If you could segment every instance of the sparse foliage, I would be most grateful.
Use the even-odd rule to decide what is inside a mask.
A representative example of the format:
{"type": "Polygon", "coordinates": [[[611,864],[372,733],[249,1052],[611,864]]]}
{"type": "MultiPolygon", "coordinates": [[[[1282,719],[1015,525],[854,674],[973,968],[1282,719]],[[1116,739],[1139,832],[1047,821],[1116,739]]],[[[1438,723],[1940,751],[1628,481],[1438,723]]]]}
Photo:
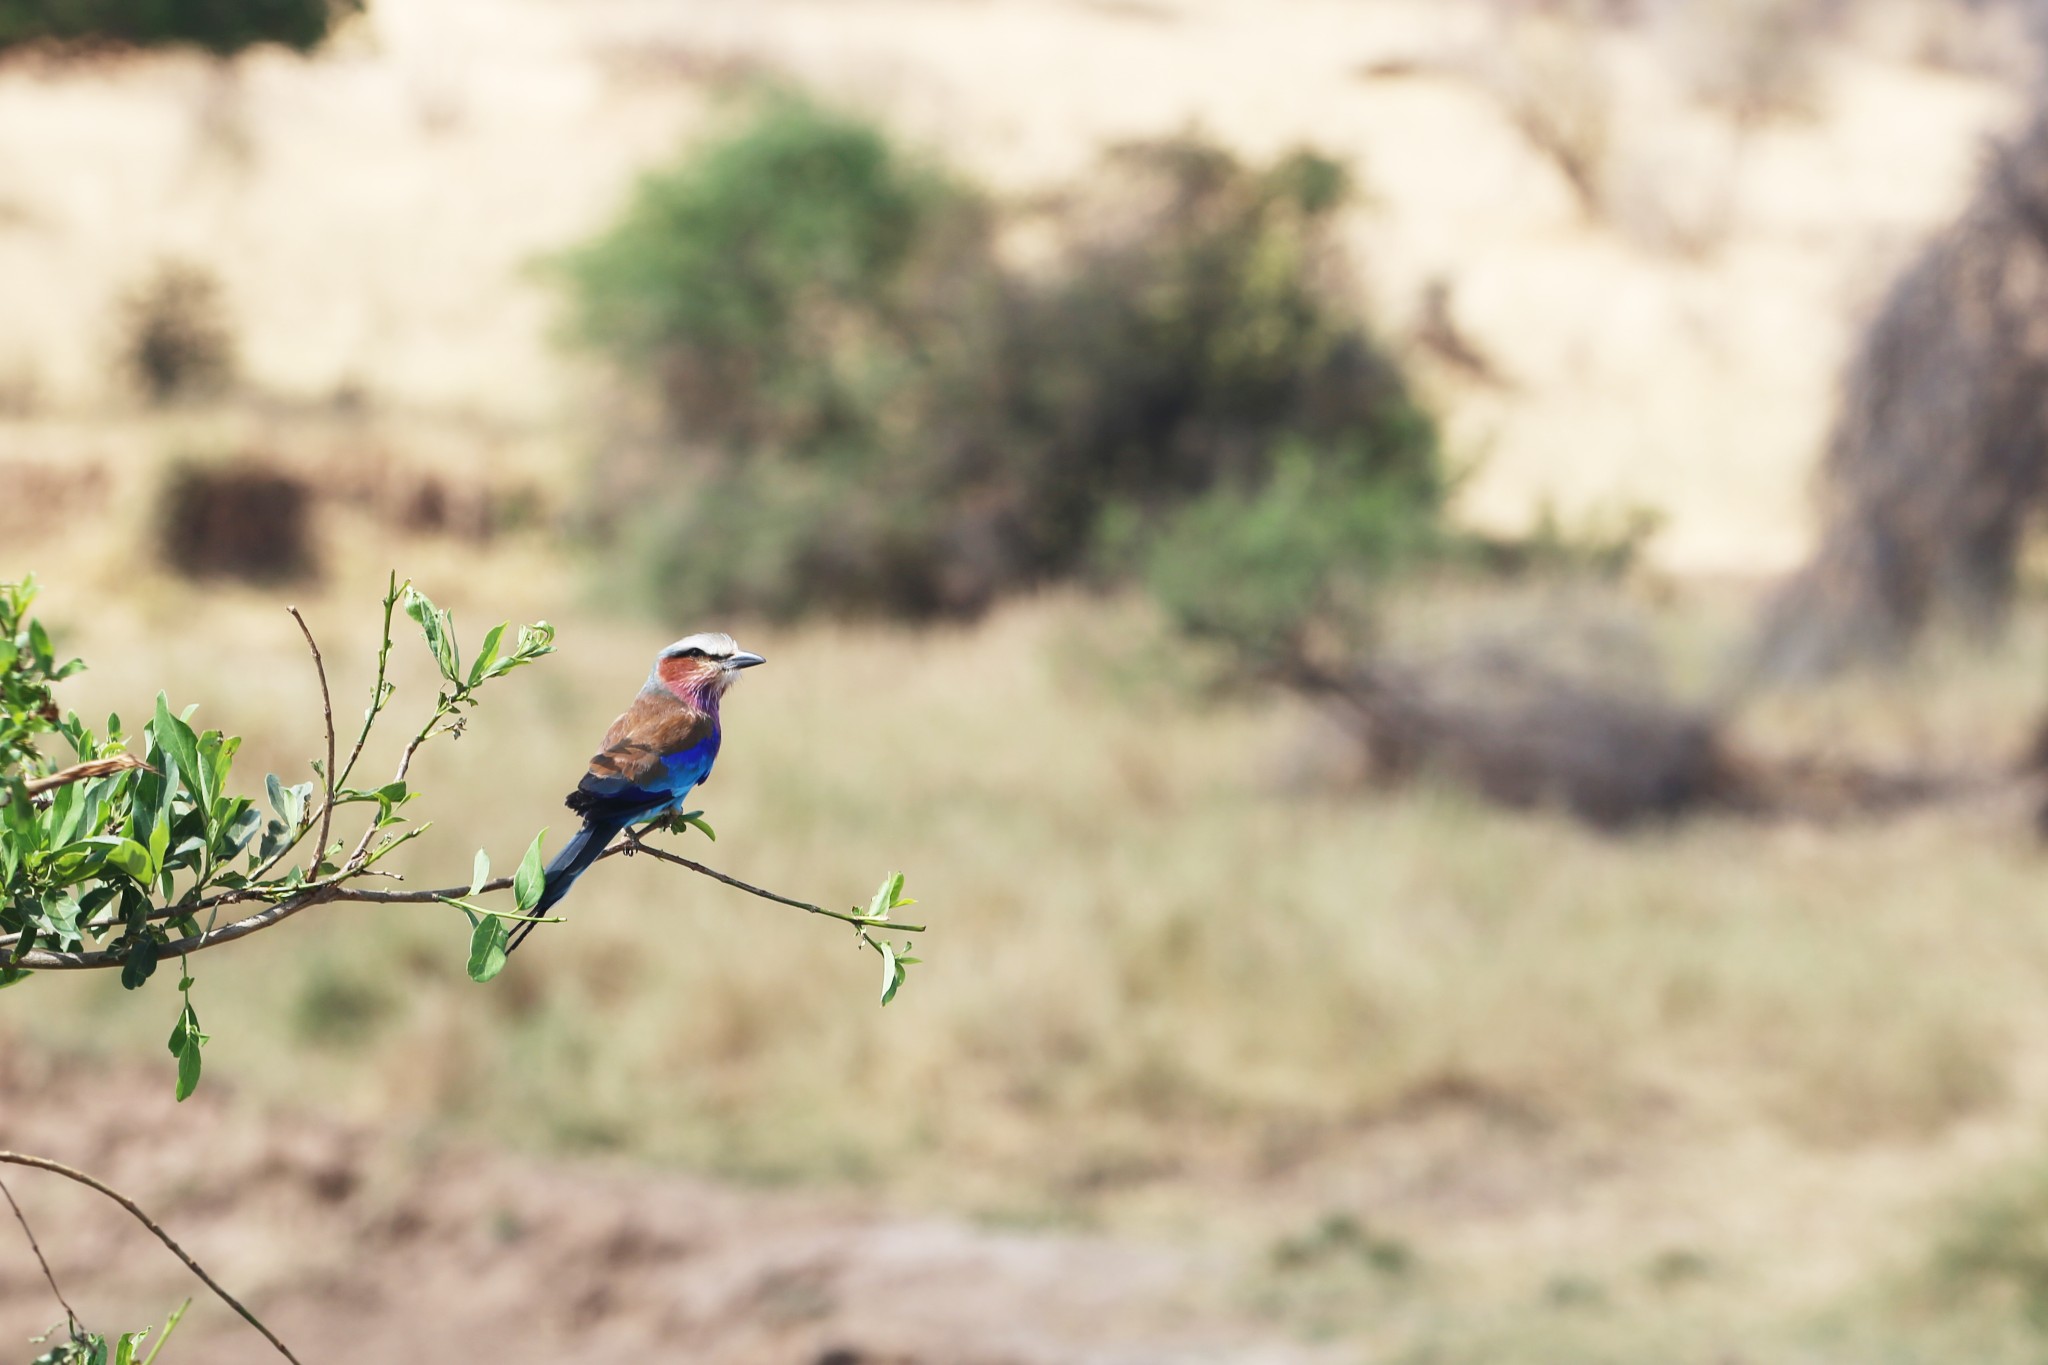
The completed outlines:
{"type": "MultiPolygon", "coordinates": [[[[490,629],[466,661],[451,614],[395,575],[384,599],[376,678],[360,729],[347,751],[338,750],[322,660],[306,631],[321,678],[329,750],[312,764],[313,780],[289,785],[274,773],[265,778],[263,801],[231,790],[237,737],[197,728],[160,693],[149,721],[132,733],[113,715],[100,734],[52,702],[51,687],[81,665],[57,663],[45,630],[30,614],[34,583],[0,586],[0,646],[10,652],[0,674],[0,860],[0,987],[16,985],[38,970],[117,969],[131,991],[147,983],[165,959],[179,960],[179,1011],[168,1041],[181,1101],[199,1084],[206,1035],[195,1003],[191,956],[267,928],[316,905],[342,901],[453,906],[471,921],[467,973],[480,983],[494,978],[505,965],[506,922],[531,919],[545,882],[538,836],[511,877],[492,881],[488,856],[479,851],[469,887],[419,891],[368,889],[366,881],[393,878],[385,860],[429,827],[411,822],[413,759],[426,742],[461,733],[487,685],[553,652],[553,630],[545,624],[490,629]],[[441,676],[439,691],[388,780],[374,786],[356,778],[367,744],[396,693],[388,677],[395,619],[401,611],[417,626],[441,676]],[[53,738],[70,748],[73,762],[61,769],[42,752],[53,738]],[[361,815],[357,837],[334,837],[336,820],[361,815]],[[486,907],[481,898],[509,889],[515,909],[486,907]]],[[[834,911],[760,890],[634,838],[621,848],[646,852],[755,894],[854,925],[858,942],[882,957],[892,996],[910,959],[877,935],[922,930],[889,918],[903,904],[901,874],[891,877],[867,910],[834,911]]],[[[676,819],[674,829],[710,833],[698,812],[676,819]]]]}
{"type": "MultiPolygon", "coordinates": [[[[0,585],[0,981],[0,988],[19,986],[37,971],[115,968],[130,991],[144,987],[166,958],[179,960],[179,1008],[166,1043],[176,1067],[175,1098],[186,1101],[200,1084],[207,1035],[197,1007],[191,957],[330,901],[439,904],[457,908],[471,923],[466,970],[472,981],[489,982],[506,967],[507,921],[532,921],[544,887],[543,832],[530,843],[513,878],[491,880],[488,854],[478,851],[469,887],[422,891],[365,890],[370,878],[400,879],[382,864],[428,826],[411,823],[410,765],[423,744],[462,732],[486,685],[553,652],[554,633],[546,624],[492,627],[466,662],[452,614],[394,575],[384,597],[375,682],[356,737],[344,756],[338,745],[323,659],[305,620],[293,609],[320,678],[327,753],[312,763],[313,780],[290,785],[268,774],[262,801],[230,790],[239,738],[195,727],[159,693],[150,719],[134,733],[111,715],[101,735],[55,703],[54,687],[83,664],[59,661],[45,628],[32,614],[35,580],[0,585]],[[351,785],[370,739],[396,694],[389,677],[394,623],[400,611],[417,626],[441,679],[433,705],[382,785],[351,785]],[[337,814],[362,816],[358,837],[333,839],[337,814]],[[44,751],[55,740],[70,748],[73,763],[60,767],[44,751]],[[514,910],[486,906],[482,897],[510,889],[514,910]]],[[[907,904],[900,872],[889,877],[867,907],[841,912],[776,895],[629,836],[628,847],[771,900],[852,924],[857,944],[882,958],[884,1006],[896,995],[914,958],[909,940],[881,937],[923,931],[890,917],[907,904]]],[[[86,1329],[69,1306],[12,1194],[1,1187],[66,1315],[35,1365],[149,1365],[183,1315],[181,1306],[144,1354],[148,1330],[108,1337],[86,1329]]],[[[288,1359],[296,1359],[269,1329],[221,1287],[140,1208],[90,1175],[44,1157],[0,1150],[0,1163],[49,1171],[88,1186],[127,1208],[288,1359]]],[[[670,828],[715,836],[697,811],[674,818],[670,828]]]]}
{"type": "MultiPolygon", "coordinates": [[[[75,1322],[68,1324],[65,1339],[35,1358],[30,1365],[152,1365],[189,1308],[192,1300],[188,1299],[169,1314],[162,1329],[151,1343],[152,1328],[120,1334],[110,1345],[104,1334],[88,1331],[75,1322]]],[[[38,1344],[52,1340],[60,1329],[52,1328],[50,1332],[30,1340],[38,1344]]]]}

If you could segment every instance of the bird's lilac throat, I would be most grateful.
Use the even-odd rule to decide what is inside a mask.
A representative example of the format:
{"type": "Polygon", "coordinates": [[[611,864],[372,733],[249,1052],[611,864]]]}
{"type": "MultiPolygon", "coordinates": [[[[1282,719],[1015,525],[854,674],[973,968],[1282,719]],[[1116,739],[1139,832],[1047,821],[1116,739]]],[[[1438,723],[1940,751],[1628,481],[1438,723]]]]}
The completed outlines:
{"type": "Polygon", "coordinates": [[[719,664],[686,657],[660,659],[655,670],[660,685],[686,705],[716,717],[720,700],[730,682],[730,674],[719,664]]]}

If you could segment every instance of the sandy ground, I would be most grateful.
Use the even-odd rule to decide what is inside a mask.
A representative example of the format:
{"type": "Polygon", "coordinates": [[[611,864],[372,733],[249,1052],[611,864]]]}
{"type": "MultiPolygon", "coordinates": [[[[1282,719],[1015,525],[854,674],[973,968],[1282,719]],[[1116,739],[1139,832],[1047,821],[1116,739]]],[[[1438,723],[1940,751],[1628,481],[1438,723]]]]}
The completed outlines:
{"type": "MultiPolygon", "coordinates": [[[[160,1074],[103,1074],[15,1057],[0,1062],[0,1147],[66,1155],[138,1202],[307,1362],[554,1362],[652,1360],[815,1365],[1033,1365],[1126,1365],[1165,1360],[1237,1365],[1311,1365],[1327,1355],[1251,1328],[1215,1307],[1219,1267],[1163,1247],[976,1229],[956,1223],[882,1216],[853,1201],[733,1191],[693,1180],[595,1164],[533,1163],[471,1148],[425,1147],[302,1117],[251,1115],[215,1083],[176,1111],[160,1074]]],[[[191,1293],[202,1298],[177,1332],[170,1357],[226,1365],[277,1359],[268,1345],[193,1282],[145,1231],[112,1206],[43,1172],[0,1171],[28,1214],[77,1310],[98,1330],[132,1329],[191,1293]]],[[[31,1260],[0,1256],[0,1343],[18,1343],[62,1316],[31,1260]]]]}
{"type": "Polygon", "coordinates": [[[1109,141],[1200,128],[1256,155],[1306,141],[1352,160],[1369,192],[1350,224],[1374,307],[1397,336],[1412,331],[1426,289],[1446,285],[1453,322],[1500,376],[1490,385],[1448,368],[1436,377],[1458,457],[1477,466],[1464,505],[1476,521],[1523,526],[1546,505],[1578,518],[1648,507],[1666,518],[1655,552],[1673,569],[1756,574],[1795,559],[1805,539],[1804,492],[1849,338],[1898,262],[1960,203],[1984,137],[2013,115],[2007,86],[1849,47],[1821,59],[1810,113],[1741,131],[1673,83],[1680,62],[1650,34],[1603,40],[1562,69],[1466,0],[1146,0],[994,0],[971,4],[916,0],[384,0],[318,60],[259,52],[228,68],[170,55],[67,68],[16,60],[0,72],[0,388],[31,408],[98,411],[116,399],[108,364],[122,295],[164,255],[206,262],[227,282],[254,385],[310,399],[354,387],[386,401],[547,425],[574,422],[586,391],[547,340],[552,303],[534,262],[604,222],[636,172],[702,127],[716,90],[738,71],[785,72],[880,116],[1006,191],[1025,194],[1071,178],[1109,141]],[[1504,91],[1534,84],[1540,100],[1597,90],[1607,207],[1588,217],[1553,164],[1516,129],[1504,91]]]}

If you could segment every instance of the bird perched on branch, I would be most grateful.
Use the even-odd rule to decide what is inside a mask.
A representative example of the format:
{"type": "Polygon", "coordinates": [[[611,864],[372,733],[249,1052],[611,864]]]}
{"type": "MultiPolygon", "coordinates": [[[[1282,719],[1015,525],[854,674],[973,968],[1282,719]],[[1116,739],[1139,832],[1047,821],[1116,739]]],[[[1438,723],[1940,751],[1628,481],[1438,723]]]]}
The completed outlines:
{"type": "MultiPolygon", "coordinates": [[[[547,867],[544,891],[532,913],[545,915],[626,826],[676,813],[689,793],[709,776],[721,744],[719,701],[743,669],[764,663],[763,657],[740,649],[731,636],[721,633],[700,633],[683,638],[660,652],[640,693],[606,733],[603,746],[565,805],[582,817],[582,827],[547,867]]],[[[528,921],[511,934],[507,951],[518,946],[536,925],[528,921]]]]}

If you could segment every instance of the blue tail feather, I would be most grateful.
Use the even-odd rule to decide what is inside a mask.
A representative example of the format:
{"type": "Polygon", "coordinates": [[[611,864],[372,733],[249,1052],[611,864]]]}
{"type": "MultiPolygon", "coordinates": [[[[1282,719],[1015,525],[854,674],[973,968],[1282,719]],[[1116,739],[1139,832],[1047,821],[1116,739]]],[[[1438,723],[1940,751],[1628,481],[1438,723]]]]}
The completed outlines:
{"type": "MultiPolygon", "coordinates": [[[[582,827],[547,866],[543,893],[530,914],[546,915],[567,893],[579,877],[601,856],[612,840],[631,821],[632,816],[623,812],[595,811],[588,814],[582,827]]],[[[518,925],[510,935],[507,946],[508,953],[519,946],[538,924],[527,922],[518,925]]]]}

